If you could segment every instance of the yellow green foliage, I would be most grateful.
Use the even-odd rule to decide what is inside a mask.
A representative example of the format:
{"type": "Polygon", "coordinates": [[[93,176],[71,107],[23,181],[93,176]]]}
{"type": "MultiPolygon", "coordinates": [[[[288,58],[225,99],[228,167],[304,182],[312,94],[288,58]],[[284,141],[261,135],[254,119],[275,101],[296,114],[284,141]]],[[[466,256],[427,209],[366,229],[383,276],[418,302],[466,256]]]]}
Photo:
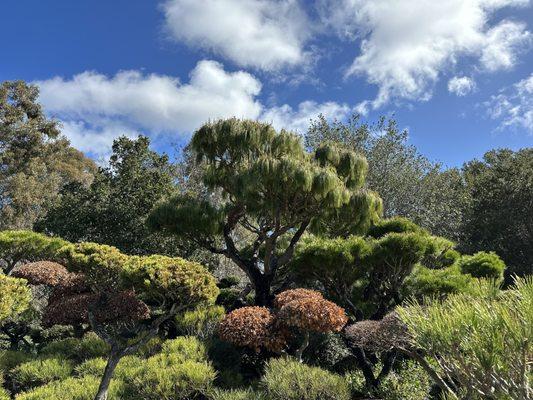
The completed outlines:
{"type": "Polygon", "coordinates": [[[27,309],[30,303],[31,296],[31,292],[25,280],[9,277],[0,273],[0,322],[11,317],[13,317],[21,313],[27,309]]]}

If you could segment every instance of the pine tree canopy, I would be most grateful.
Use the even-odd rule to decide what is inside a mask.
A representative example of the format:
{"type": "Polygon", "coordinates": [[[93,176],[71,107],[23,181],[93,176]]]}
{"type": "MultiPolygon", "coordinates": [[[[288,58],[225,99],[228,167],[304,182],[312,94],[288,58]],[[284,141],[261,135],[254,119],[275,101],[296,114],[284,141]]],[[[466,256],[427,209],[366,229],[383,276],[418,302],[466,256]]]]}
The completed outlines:
{"type": "Polygon", "coordinates": [[[201,127],[193,136],[191,146],[197,158],[205,167],[203,176],[204,182],[213,192],[221,192],[224,202],[216,206],[208,201],[179,196],[157,206],[148,219],[149,225],[154,229],[188,238],[216,253],[223,254],[235,261],[248,275],[258,290],[256,281],[268,277],[269,283],[273,278],[277,268],[286,264],[292,256],[296,244],[310,224],[326,230],[332,220],[341,218],[346,221],[348,231],[357,231],[360,226],[367,226],[379,218],[381,211],[381,201],[376,193],[362,189],[368,167],[365,157],[327,142],[312,152],[305,150],[300,136],[283,130],[278,133],[271,125],[250,120],[228,119],[209,123],[201,127]],[[245,238],[246,245],[239,249],[234,242],[236,232],[245,238]],[[280,236],[288,237],[287,246],[281,246],[280,236]]]}

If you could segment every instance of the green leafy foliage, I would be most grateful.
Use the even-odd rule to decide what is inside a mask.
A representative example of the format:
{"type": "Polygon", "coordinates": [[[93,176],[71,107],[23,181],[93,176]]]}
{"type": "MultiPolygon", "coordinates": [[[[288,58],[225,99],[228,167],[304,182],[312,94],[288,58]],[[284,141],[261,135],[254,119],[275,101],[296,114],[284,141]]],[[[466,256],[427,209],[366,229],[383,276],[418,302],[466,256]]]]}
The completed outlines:
{"type": "Polygon", "coordinates": [[[5,350],[0,352],[0,377],[4,373],[6,373],[19,365],[28,361],[32,359],[32,356],[25,352],[12,350],[5,350]]]}
{"type": "Polygon", "coordinates": [[[84,185],[89,183],[96,168],[95,163],[70,145],[67,139],[60,134],[58,121],[48,118],[38,101],[39,90],[37,86],[28,84],[22,81],[7,81],[0,84],[0,229],[31,229],[35,221],[44,215],[59,198],[59,192],[65,185],[74,182],[84,185]]]}
{"type": "Polygon", "coordinates": [[[0,273],[0,323],[9,318],[14,317],[27,309],[30,303],[31,294],[30,289],[27,285],[25,280],[10,277],[0,273]]]}
{"type": "Polygon", "coordinates": [[[62,190],[60,199],[35,226],[38,230],[62,237],[72,242],[91,241],[116,247],[128,254],[149,254],[158,253],[174,255],[188,252],[181,243],[150,232],[144,222],[153,205],[174,192],[174,182],[177,173],[176,166],[169,162],[168,156],[159,154],[149,148],[150,140],[145,136],[140,136],[136,139],[121,137],[114,141],[108,165],[96,171],[94,179],[90,185],[72,184],[67,186],[62,190]]]}
{"type": "Polygon", "coordinates": [[[40,358],[20,364],[9,373],[10,377],[18,391],[22,391],[57,380],[62,380],[69,377],[73,370],[72,362],[63,358],[51,357],[53,358],[40,358]]]}
{"type": "Polygon", "coordinates": [[[209,398],[211,400],[266,400],[266,396],[260,392],[254,391],[251,389],[246,389],[238,390],[240,389],[231,390],[227,390],[215,389],[210,393],[209,398]]]}
{"type": "Polygon", "coordinates": [[[481,160],[475,160],[468,163],[463,167],[463,172],[468,200],[464,208],[465,222],[461,228],[464,237],[461,241],[461,246],[465,252],[472,253],[479,251],[495,251],[509,267],[508,272],[508,278],[514,274],[529,275],[533,273],[533,250],[531,244],[533,240],[531,226],[533,226],[533,207],[531,207],[531,194],[533,190],[533,148],[525,148],[515,152],[508,149],[493,150],[486,153],[481,160]]]}
{"type": "Polygon", "coordinates": [[[469,274],[476,278],[481,278],[502,279],[505,268],[505,264],[497,254],[493,252],[479,252],[471,256],[463,256],[459,263],[462,273],[469,274]]]}
{"type": "Polygon", "coordinates": [[[435,301],[422,305],[415,303],[397,310],[412,335],[415,347],[423,351],[428,358],[439,366],[438,370],[451,382],[458,382],[461,389],[466,391],[466,398],[490,398],[524,400],[529,399],[533,393],[530,385],[533,330],[533,281],[531,277],[518,280],[515,287],[506,291],[500,291],[492,283],[479,281],[473,295],[463,294],[450,295],[445,301],[435,301]]]}
{"type": "Polygon", "coordinates": [[[147,301],[158,301],[165,300],[174,303],[191,306],[214,303],[219,292],[215,279],[201,264],[183,259],[155,255],[146,257],[138,256],[130,257],[125,264],[122,272],[126,285],[131,285],[136,288],[140,296],[147,301]]]}
{"type": "Polygon", "coordinates": [[[68,338],[52,342],[43,347],[40,351],[41,355],[50,357],[55,356],[63,357],[78,362],[97,357],[105,356],[109,351],[109,346],[94,333],[88,333],[82,339],[74,338],[68,338]]]}
{"type": "Polygon", "coordinates": [[[2,263],[2,268],[7,273],[11,271],[19,262],[27,262],[43,260],[54,260],[59,249],[68,243],[62,239],[49,237],[41,234],[30,231],[0,231],[0,259],[2,263]]]}
{"type": "MultiPolygon", "coordinates": [[[[64,380],[51,383],[17,395],[14,399],[18,400],[48,400],[52,399],[73,400],[93,400],[98,387],[98,379],[92,376],[89,376],[81,378],[68,378],[64,380]]],[[[116,395],[116,385],[112,385],[110,392],[110,399],[119,399],[116,395]]]]}
{"type": "Polygon", "coordinates": [[[186,335],[196,336],[202,339],[206,339],[212,336],[216,329],[218,324],[225,314],[225,309],[221,306],[212,306],[208,307],[200,307],[194,310],[187,311],[182,314],[177,316],[175,321],[178,331],[186,335]]]}
{"type": "Polygon", "coordinates": [[[358,397],[377,397],[387,400],[423,400],[427,399],[431,388],[431,383],[428,376],[421,366],[412,362],[403,362],[380,382],[377,388],[370,390],[365,384],[365,380],[361,371],[357,370],[351,371],[345,376],[350,385],[352,392],[356,393],[358,397]]]}
{"type": "Polygon", "coordinates": [[[183,361],[178,361],[171,357],[158,355],[148,359],[126,379],[125,394],[126,398],[134,400],[158,400],[162,399],[185,400],[193,399],[202,394],[208,392],[215,378],[215,371],[208,363],[189,360],[183,361]]]}
{"type": "Polygon", "coordinates": [[[264,375],[262,379],[262,384],[269,400],[349,400],[351,397],[348,384],[343,377],[319,368],[306,365],[294,360],[283,358],[270,360],[266,366],[264,375]]]}
{"type": "Polygon", "coordinates": [[[154,229],[186,238],[214,253],[225,255],[234,261],[251,279],[254,286],[257,305],[267,305],[271,299],[271,286],[277,270],[290,260],[295,246],[309,225],[336,218],[337,211],[354,216],[349,223],[360,222],[364,225],[368,225],[379,216],[378,200],[376,194],[362,189],[367,167],[365,159],[354,152],[326,144],[312,153],[305,150],[298,135],[284,131],[276,132],[271,125],[257,122],[232,118],[203,125],[193,136],[191,146],[199,161],[203,163],[203,179],[207,188],[213,192],[220,191],[224,200],[219,205],[180,196],[158,205],[147,220],[154,229]],[[231,234],[241,232],[248,239],[236,244],[231,234]],[[277,240],[284,235],[290,236],[287,241],[277,240]],[[222,235],[224,246],[218,247],[222,235]]]}
{"type": "Polygon", "coordinates": [[[423,266],[417,266],[414,270],[412,275],[407,278],[405,285],[405,295],[409,295],[421,300],[425,297],[440,297],[455,293],[467,292],[473,282],[472,277],[468,274],[463,274],[457,266],[453,266],[438,270],[430,269],[423,266]]]}

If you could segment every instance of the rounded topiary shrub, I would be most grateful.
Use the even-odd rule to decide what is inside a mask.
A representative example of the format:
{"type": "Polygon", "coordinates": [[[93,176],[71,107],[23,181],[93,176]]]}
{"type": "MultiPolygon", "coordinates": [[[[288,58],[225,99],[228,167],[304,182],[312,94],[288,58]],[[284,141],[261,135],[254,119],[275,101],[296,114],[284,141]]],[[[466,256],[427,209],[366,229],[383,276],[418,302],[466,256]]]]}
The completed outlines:
{"type": "Polygon", "coordinates": [[[178,360],[174,363],[172,358],[162,354],[150,358],[145,361],[140,368],[135,369],[130,376],[124,377],[124,398],[131,400],[159,400],[163,399],[176,400],[189,400],[208,393],[216,376],[214,369],[207,362],[186,361],[178,360]]]}
{"type": "Polygon", "coordinates": [[[238,390],[240,389],[230,390],[226,390],[216,389],[211,392],[209,396],[208,395],[209,400],[266,400],[265,394],[255,391],[251,389],[246,389],[238,390]]]}
{"type": "Polygon", "coordinates": [[[497,254],[493,252],[478,252],[471,256],[464,256],[460,259],[459,264],[462,272],[470,275],[476,278],[485,278],[498,279],[502,278],[505,268],[505,264],[497,254]]]}
{"type": "Polygon", "coordinates": [[[207,360],[207,350],[205,345],[196,338],[191,336],[192,337],[179,337],[175,339],[167,340],[161,344],[161,355],[170,355],[176,358],[172,362],[178,362],[179,360],[188,361],[194,361],[201,362],[207,360]]]}
{"type": "Polygon", "coordinates": [[[292,359],[284,358],[271,360],[267,365],[262,380],[262,384],[269,400],[350,400],[350,390],[347,382],[343,377],[320,368],[306,365],[292,359]]]}
{"type": "MultiPolygon", "coordinates": [[[[82,378],[70,378],[60,381],[53,382],[47,385],[41,386],[25,393],[18,394],[15,398],[15,400],[88,400],[93,400],[98,388],[99,382],[99,378],[91,376],[87,376],[82,378]]],[[[117,387],[112,381],[110,388],[109,398],[110,400],[122,398],[117,392],[117,387]]]]}
{"type": "Polygon", "coordinates": [[[93,358],[107,356],[109,350],[109,346],[105,344],[105,342],[93,333],[89,333],[80,339],[76,338],[68,338],[53,342],[43,347],[40,353],[42,355],[55,357],[59,356],[77,361],[82,361],[93,358]]]}
{"type": "Polygon", "coordinates": [[[73,370],[72,362],[63,358],[45,358],[26,362],[21,364],[12,370],[9,374],[11,380],[16,391],[22,391],[57,380],[61,380],[69,377],[73,370]]]}

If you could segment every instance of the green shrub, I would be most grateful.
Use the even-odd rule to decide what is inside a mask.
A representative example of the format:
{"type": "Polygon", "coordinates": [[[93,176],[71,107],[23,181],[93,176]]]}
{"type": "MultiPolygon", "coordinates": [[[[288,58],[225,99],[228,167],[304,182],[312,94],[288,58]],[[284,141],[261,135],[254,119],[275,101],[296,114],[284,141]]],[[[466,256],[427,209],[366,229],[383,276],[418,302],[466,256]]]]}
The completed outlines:
{"type": "Polygon", "coordinates": [[[408,219],[403,217],[393,217],[388,219],[384,219],[379,221],[368,230],[368,235],[375,238],[379,238],[389,233],[424,232],[428,233],[425,230],[408,219]]]}
{"type": "Polygon", "coordinates": [[[185,335],[196,336],[203,340],[212,336],[215,332],[218,324],[225,314],[225,309],[221,306],[213,306],[209,307],[200,307],[194,310],[188,311],[176,317],[176,325],[179,332],[185,335]]]}
{"type": "Polygon", "coordinates": [[[459,263],[461,270],[464,274],[469,274],[476,278],[484,278],[499,279],[503,278],[503,274],[505,269],[505,264],[497,254],[493,252],[478,252],[471,256],[464,256],[460,259],[459,263]]]}
{"type": "Polygon", "coordinates": [[[9,392],[3,388],[3,386],[4,382],[2,373],[0,373],[0,400],[10,400],[11,398],[9,392]]]}
{"type": "Polygon", "coordinates": [[[166,341],[162,343],[161,354],[167,356],[172,356],[174,360],[192,361],[201,362],[207,360],[207,350],[204,344],[194,337],[178,337],[178,338],[166,341]]]}
{"type": "MultiPolygon", "coordinates": [[[[92,376],[87,376],[82,378],[68,378],[62,381],[57,381],[34,389],[16,396],[14,400],[93,400],[98,388],[100,379],[92,376]]],[[[117,391],[117,386],[113,381],[110,387],[109,400],[118,400],[123,398],[117,391]]]]}
{"type": "Polygon", "coordinates": [[[163,341],[160,337],[155,337],[150,340],[144,345],[140,347],[136,354],[138,356],[142,358],[147,358],[152,356],[155,355],[161,351],[161,349],[163,341]]]}
{"type": "Polygon", "coordinates": [[[285,358],[271,360],[267,365],[262,381],[269,400],[349,400],[351,397],[349,387],[347,381],[342,377],[317,367],[308,366],[297,361],[285,358]]]}
{"type": "Polygon", "coordinates": [[[19,391],[26,390],[30,388],[38,386],[57,380],[61,380],[69,377],[73,370],[72,362],[62,358],[45,358],[26,362],[13,369],[9,374],[13,383],[13,386],[19,391]]]}
{"type": "MultiPolygon", "coordinates": [[[[103,375],[107,360],[103,358],[94,358],[86,361],[74,368],[76,375],[81,377],[90,376],[94,376],[99,378],[103,375]]],[[[137,368],[141,367],[144,360],[135,356],[127,356],[122,358],[116,368],[113,378],[115,380],[121,381],[133,373],[137,368]]]]}
{"type": "Polygon", "coordinates": [[[411,275],[406,280],[404,290],[405,296],[413,296],[418,299],[422,299],[424,296],[437,297],[442,297],[454,293],[460,293],[469,291],[470,287],[474,280],[470,275],[461,273],[460,269],[455,265],[450,267],[438,270],[431,269],[423,266],[417,266],[411,275]]]}
{"type": "Polygon", "coordinates": [[[400,370],[390,373],[381,384],[379,388],[378,395],[387,400],[403,400],[407,399],[412,400],[426,400],[431,387],[431,383],[427,374],[422,367],[417,364],[411,362],[405,364],[400,370]]]}
{"type": "Polygon", "coordinates": [[[221,289],[223,289],[230,288],[236,286],[240,283],[240,278],[236,276],[226,276],[228,277],[224,277],[218,282],[217,286],[221,289]]]}
{"type": "Polygon", "coordinates": [[[81,377],[90,376],[101,377],[104,371],[107,361],[103,358],[93,358],[95,359],[90,359],[78,365],[74,369],[76,375],[81,377]]]}
{"type": "MultiPolygon", "coordinates": [[[[366,382],[361,370],[357,369],[351,371],[346,374],[345,378],[348,382],[352,393],[358,397],[373,398],[377,397],[386,400],[426,400],[431,387],[431,383],[428,376],[423,369],[423,368],[413,362],[406,362],[397,370],[391,371],[381,382],[377,389],[371,390],[366,386],[366,382]]],[[[375,372],[379,372],[383,367],[379,362],[375,367],[375,372]]]]}
{"type": "Polygon", "coordinates": [[[241,290],[233,288],[222,288],[216,300],[216,304],[223,306],[226,310],[231,310],[236,302],[239,298],[241,294],[241,290]]]}
{"type": "Polygon", "coordinates": [[[190,400],[208,392],[215,378],[216,374],[212,367],[206,362],[184,361],[164,354],[160,354],[144,361],[140,367],[133,371],[129,376],[124,378],[124,398],[131,400],[190,400]]]}
{"type": "Polygon", "coordinates": [[[40,354],[46,356],[57,356],[78,361],[82,361],[93,358],[106,356],[109,351],[109,346],[94,333],[89,333],[80,339],[76,338],[68,338],[50,343],[41,349],[40,354]]]}
{"type": "Polygon", "coordinates": [[[19,365],[32,359],[32,356],[24,352],[18,351],[6,350],[0,352],[0,376],[2,372],[6,373],[19,365]]]}
{"type": "Polygon", "coordinates": [[[256,392],[250,389],[240,390],[224,390],[216,389],[210,393],[209,398],[211,400],[262,400],[266,399],[265,395],[259,392],[256,392]]]}
{"type": "Polygon", "coordinates": [[[6,390],[1,387],[0,388],[0,400],[9,400],[11,399],[10,395],[6,390]]]}

